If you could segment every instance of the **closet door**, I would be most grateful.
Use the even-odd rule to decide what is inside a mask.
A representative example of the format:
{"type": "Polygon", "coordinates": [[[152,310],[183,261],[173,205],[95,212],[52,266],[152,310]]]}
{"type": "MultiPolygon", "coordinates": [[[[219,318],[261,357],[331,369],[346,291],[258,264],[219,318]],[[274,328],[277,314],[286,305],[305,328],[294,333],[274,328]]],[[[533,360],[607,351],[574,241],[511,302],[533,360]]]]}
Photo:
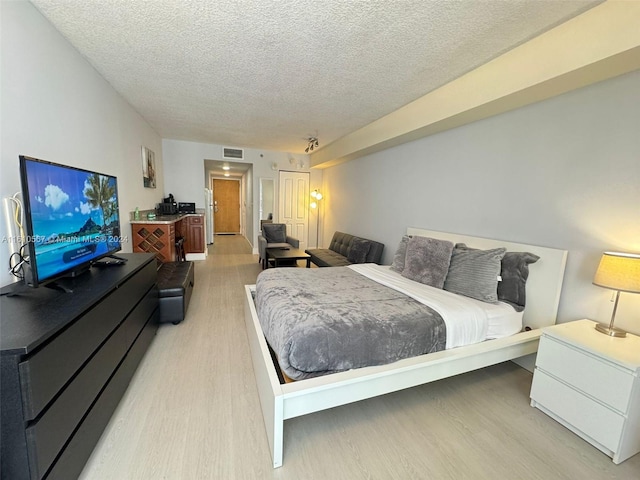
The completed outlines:
{"type": "Polygon", "coordinates": [[[278,222],[287,224],[287,234],[299,240],[301,251],[307,248],[309,210],[309,185],[310,177],[308,172],[296,172],[280,171],[279,178],[279,211],[278,222]]]}

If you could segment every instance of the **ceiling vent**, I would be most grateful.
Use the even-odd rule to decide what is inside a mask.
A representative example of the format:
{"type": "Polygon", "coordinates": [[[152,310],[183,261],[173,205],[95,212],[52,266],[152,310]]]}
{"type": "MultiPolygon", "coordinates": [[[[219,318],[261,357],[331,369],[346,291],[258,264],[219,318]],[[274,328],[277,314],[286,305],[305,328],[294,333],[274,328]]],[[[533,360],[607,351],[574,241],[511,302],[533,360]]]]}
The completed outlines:
{"type": "Polygon", "coordinates": [[[243,149],[240,149],[224,147],[223,150],[223,158],[228,159],[235,159],[235,160],[244,158],[244,154],[243,149]]]}

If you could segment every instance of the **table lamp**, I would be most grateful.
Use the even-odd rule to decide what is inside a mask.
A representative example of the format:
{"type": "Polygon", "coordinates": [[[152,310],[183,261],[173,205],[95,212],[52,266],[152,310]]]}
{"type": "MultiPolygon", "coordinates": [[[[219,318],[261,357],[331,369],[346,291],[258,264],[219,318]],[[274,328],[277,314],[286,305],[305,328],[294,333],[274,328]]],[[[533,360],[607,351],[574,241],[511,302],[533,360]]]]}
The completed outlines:
{"type": "Polygon", "coordinates": [[[614,323],[620,292],[640,293],[640,255],[636,254],[612,252],[604,252],[597,270],[594,277],[593,284],[616,291],[615,301],[609,327],[602,324],[596,324],[596,330],[604,334],[614,337],[625,337],[626,333],[624,330],[614,327],[614,323]]]}

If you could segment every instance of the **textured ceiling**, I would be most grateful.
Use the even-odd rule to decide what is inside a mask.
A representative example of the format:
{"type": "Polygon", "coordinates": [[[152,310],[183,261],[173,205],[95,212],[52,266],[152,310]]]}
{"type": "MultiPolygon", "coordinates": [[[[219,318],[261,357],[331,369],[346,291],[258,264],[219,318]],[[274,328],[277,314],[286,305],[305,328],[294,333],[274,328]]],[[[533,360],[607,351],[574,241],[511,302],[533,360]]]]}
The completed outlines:
{"type": "Polygon", "coordinates": [[[161,137],[234,146],[302,153],[307,145],[305,138],[318,135],[321,147],[387,114],[547,30],[596,5],[601,1],[543,0],[251,0],[31,0],[34,4],[119,93],[143,116],[161,137]]]}

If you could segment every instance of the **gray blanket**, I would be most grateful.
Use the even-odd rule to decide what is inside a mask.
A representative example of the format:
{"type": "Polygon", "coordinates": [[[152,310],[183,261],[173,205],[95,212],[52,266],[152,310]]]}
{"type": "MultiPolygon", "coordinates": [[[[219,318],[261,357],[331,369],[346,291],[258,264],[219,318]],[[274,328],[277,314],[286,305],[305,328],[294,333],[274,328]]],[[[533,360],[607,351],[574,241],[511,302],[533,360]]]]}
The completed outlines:
{"type": "Polygon", "coordinates": [[[281,368],[288,377],[297,380],[367,366],[386,364],[402,359],[443,350],[446,343],[446,330],[444,322],[437,312],[405,295],[369,279],[346,267],[307,269],[288,268],[268,269],[259,274],[256,285],[256,305],[258,317],[267,341],[276,354],[281,368]]]}

